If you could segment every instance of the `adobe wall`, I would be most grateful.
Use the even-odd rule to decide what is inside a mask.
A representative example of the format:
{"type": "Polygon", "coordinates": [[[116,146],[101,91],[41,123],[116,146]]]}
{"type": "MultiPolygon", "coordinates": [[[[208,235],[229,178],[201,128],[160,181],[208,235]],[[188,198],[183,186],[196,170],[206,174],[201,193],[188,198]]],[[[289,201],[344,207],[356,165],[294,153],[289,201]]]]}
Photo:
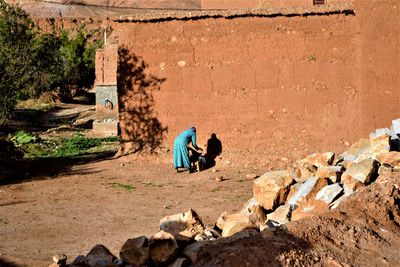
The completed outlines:
{"type": "Polygon", "coordinates": [[[136,139],[141,142],[147,137],[142,134],[133,138],[131,134],[144,126],[137,122],[139,110],[144,110],[152,129],[158,129],[155,134],[165,133],[163,141],[166,146],[171,147],[175,136],[191,125],[197,126],[200,146],[204,144],[213,132],[222,142],[225,153],[245,155],[247,163],[254,162],[264,165],[280,156],[285,155],[289,158],[297,158],[309,152],[331,150],[339,152],[345,149],[345,145],[368,135],[375,128],[389,126],[392,119],[400,117],[399,25],[397,20],[399,16],[397,1],[374,1],[364,4],[358,3],[354,15],[336,14],[326,15],[261,17],[215,18],[192,20],[175,20],[151,23],[114,23],[114,33],[126,54],[122,58],[123,62],[127,57],[138,67],[141,78],[128,81],[133,73],[120,73],[119,79],[124,79],[125,94],[120,95],[120,118],[121,134],[127,153],[136,139]],[[151,99],[146,107],[141,106],[145,99],[151,99]]]}

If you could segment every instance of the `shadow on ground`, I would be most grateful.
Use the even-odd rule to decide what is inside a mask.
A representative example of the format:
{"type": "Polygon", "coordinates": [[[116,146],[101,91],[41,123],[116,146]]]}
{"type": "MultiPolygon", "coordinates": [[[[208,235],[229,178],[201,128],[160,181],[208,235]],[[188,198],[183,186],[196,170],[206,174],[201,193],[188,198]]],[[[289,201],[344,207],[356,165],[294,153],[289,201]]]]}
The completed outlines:
{"type": "Polygon", "coordinates": [[[12,184],[35,180],[40,180],[52,178],[56,178],[59,174],[66,173],[73,175],[80,174],[82,175],[90,173],[92,174],[96,172],[90,168],[80,167],[75,170],[71,169],[76,166],[107,160],[113,158],[116,153],[112,151],[106,151],[108,152],[93,153],[81,156],[69,157],[46,158],[5,161],[0,162],[0,185],[12,184]]]}
{"type": "Polygon", "coordinates": [[[0,266],[3,267],[20,267],[21,265],[16,264],[5,259],[1,257],[0,258],[0,266]]]}

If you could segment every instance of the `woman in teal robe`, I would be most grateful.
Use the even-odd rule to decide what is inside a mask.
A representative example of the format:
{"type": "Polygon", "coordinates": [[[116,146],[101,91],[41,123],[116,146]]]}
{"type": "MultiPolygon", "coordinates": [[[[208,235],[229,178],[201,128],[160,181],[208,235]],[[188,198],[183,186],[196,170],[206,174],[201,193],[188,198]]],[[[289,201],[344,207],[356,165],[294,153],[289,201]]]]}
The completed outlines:
{"type": "Polygon", "coordinates": [[[185,168],[190,171],[190,164],[188,146],[191,142],[193,147],[197,150],[203,150],[197,146],[196,139],[196,127],[192,127],[184,131],[175,139],[174,144],[174,167],[178,172],[178,168],[185,168]]]}

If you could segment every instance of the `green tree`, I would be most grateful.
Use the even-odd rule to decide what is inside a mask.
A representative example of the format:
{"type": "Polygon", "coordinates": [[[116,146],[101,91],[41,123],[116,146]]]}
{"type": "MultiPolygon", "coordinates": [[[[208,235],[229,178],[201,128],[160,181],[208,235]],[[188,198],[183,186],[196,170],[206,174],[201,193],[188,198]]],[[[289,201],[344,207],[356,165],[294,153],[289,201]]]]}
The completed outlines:
{"type": "Polygon", "coordinates": [[[0,124],[3,124],[7,118],[11,115],[17,100],[20,96],[25,85],[31,80],[32,67],[31,43],[35,37],[34,26],[33,22],[27,14],[22,9],[8,5],[4,0],[0,0],[0,95],[1,99],[0,104],[0,124]]]}

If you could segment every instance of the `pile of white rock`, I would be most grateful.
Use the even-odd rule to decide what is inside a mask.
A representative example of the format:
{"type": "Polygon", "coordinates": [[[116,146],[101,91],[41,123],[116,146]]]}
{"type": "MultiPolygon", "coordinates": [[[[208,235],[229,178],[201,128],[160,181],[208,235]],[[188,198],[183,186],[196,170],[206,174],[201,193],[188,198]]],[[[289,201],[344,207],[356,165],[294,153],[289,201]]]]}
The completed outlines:
{"type": "Polygon", "coordinates": [[[352,194],[359,188],[364,187],[372,183],[377,179],[382,168],[400,171],[400,119],[392,121],[392,129],[378,129],[370,135],[369,139],[362,139],[351,145],[348,150],[336,158],[334,152],[316,153],[296,162],[292,169],[284,170],[270,171],[255,179],[253,185],[253,197],[247,202],[239,213],[230,214],[225,212],[220,216],[213,227],[206,227],[196,212],[190,209],[186,212],[165,217],[160,222],[160,231],[149,238],[143,236],[127,240],[120,250],[119,259],[102,245],[97,245],[85,256],[79,256],[71,263],[67,265],[65,255],[56,255],[52,266],[111,266],[163,266],[180,267],[196,262],[198,253],[202,246],[210,242],[219,242],[224,237],[238,236],[244,233],[249,234],[271,228],[310,216],[314,216],[330,209],[335,209],[341,201],[352,194]]]}

